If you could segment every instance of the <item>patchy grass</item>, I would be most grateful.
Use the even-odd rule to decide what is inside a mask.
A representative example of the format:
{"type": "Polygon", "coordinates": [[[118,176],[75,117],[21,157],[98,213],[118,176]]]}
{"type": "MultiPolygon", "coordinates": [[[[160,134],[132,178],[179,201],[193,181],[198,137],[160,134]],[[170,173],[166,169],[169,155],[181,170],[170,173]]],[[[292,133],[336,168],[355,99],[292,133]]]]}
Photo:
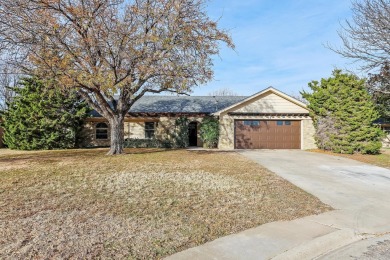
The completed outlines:
{"type": "Polygon", "coordinates": [[[129,149],[125,155],[111,157],[105,155],[106,149],[25,152],[14,151],[1,149],[0,157],[0,258],[106,258],[157,259],[220,237],[272,221],[292,219],[331,210],[317,199],[256,164],[233,152],[219,152],[149,149],[129,149]]]}
{"type": "Polygon", "coordinates": [[[359,161],[366,163],[371,164],[390,169],[390,149],[382,149],[380,154],[376,155],[358,154],[339,154],[331,152],[318,149],[314,149],[316,150],[310,150],[313,152],[323,153],[347,158],[359,161]]]}

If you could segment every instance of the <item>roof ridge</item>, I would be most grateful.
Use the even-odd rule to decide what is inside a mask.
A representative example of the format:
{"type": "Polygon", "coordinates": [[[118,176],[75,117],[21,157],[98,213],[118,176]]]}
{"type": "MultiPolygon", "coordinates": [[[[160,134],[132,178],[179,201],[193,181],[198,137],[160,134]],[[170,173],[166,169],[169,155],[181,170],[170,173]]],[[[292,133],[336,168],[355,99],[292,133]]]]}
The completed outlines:
{"type": "Polygon", "coordinates": [[[142,97],[211,97],[209,98],[214,97],[250,97],[246,95],[239,95],[237,96],[238,95],[226,96],[211,96],[207,95],[197,96],[198,95],[189,96],[183,95],[179,96],[163,95],[145,95],[142,97]]]}

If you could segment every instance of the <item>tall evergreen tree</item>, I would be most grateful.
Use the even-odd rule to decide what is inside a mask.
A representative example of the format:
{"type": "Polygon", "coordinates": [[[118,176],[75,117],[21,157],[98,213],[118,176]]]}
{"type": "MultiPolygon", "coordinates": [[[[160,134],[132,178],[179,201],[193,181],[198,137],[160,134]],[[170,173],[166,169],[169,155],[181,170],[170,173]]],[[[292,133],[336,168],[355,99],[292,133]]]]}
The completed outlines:
{"type": "Polygon", "coordinates": [[[84,102],[81,102],[75,91],[69,92],[64,92],[55,87],[49,88],[44,86],[42,82],[35,78],[24,78],[14,90],[17,95],[8,106],[8,110],[4,112],[3,117],[4,121],[3,126],[5,130],[4,139],[6,145],[12,149],[29,150],[48,149],[71,148],[75,147],[77,134],[81,126],[82,120],[86,117],[88,109],[84,102]]]}
{"type": "Polygon", "coordinates": [[[381,147],[381,140],[383,133],[379,128],[373,125],[373,122],[380,116],[365,86],[365,81],[352,74],[344,73],[340,70],[334,70],[331,78],[322,79],[320,83],[316,80],[308,84],[312,92],[303,92],[302,95],[309,103],[308,108],[313,119],[316,130],[315,138],[319,148],[339,153],[352,153],[356,152],[373,154],[378,153],[381,147]]]}

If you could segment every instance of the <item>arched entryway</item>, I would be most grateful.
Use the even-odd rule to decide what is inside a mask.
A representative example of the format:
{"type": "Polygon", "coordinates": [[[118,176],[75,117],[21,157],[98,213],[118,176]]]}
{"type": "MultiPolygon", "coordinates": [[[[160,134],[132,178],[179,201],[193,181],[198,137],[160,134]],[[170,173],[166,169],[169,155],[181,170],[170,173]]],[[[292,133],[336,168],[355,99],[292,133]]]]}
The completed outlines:
{"type": "Polygon", "coordinates": [[[189,143],[189,146],[197,146],[197,122],[190,122],[188,126],[189,143]]]}

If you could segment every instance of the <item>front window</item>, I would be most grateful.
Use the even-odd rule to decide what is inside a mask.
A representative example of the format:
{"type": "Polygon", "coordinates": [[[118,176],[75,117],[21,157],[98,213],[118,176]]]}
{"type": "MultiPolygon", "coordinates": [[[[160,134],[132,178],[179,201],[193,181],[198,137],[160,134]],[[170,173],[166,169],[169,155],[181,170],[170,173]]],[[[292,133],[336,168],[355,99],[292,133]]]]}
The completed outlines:
{"type": "Polygon", "coordinates": [[[249,121],[244,121],[244,125],[249,126],[259,126],[260,124],[260,122],[259,121],[255,121],[251,120],[252,121],[247,120],[249,121]]]}
{"type": "Polygon", "coordinates": [[[154,138],[155,134],[155,122],[145,122],[145,138],[150,139],[154,138]]]}
{"type": "Polygon", "coordinates": [[[96,126],[96,139],[108,139],[108,125],[105,123],[98,123],[96,126]]]}
{"type": "Polygon", "coordinates": [[[290,126],[291,125],[291,121],[277,121],[277,126],[284,126],[282,125],[290,126]]]}

